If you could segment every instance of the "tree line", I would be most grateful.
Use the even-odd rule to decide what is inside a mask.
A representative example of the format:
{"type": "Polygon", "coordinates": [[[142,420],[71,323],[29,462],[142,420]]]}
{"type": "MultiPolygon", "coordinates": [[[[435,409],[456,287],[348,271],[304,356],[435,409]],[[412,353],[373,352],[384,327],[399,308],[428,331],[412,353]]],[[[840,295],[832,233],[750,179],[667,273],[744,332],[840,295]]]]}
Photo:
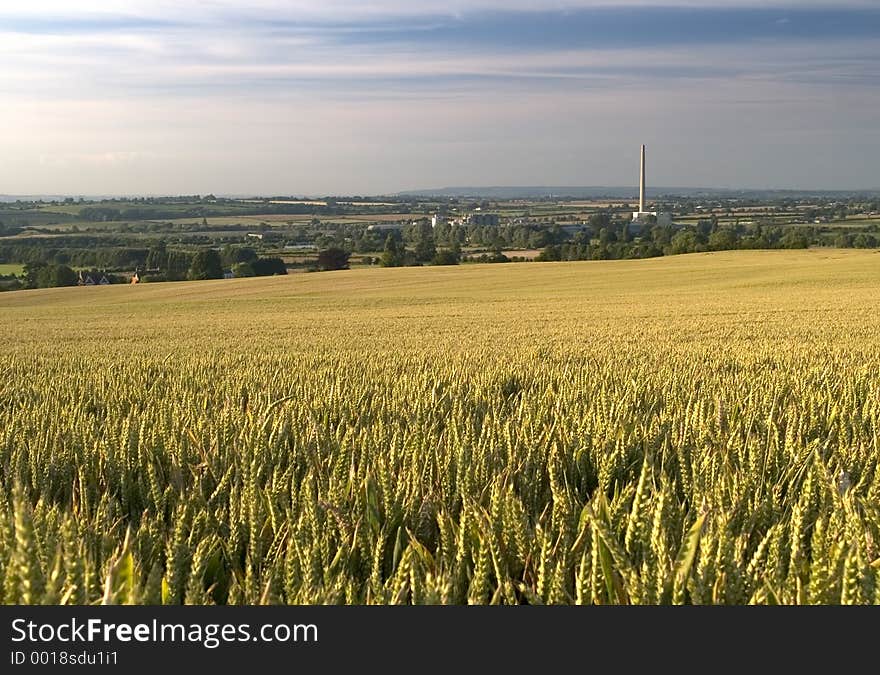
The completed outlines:
{"type": "Polygon", "coordinates": [[[880,246],[880,237],[870,232],[840,232],[831,236],[815,228],[798,226],[754,225],[742,226],[720,225],[707,220],[683,227],[655,225],[633,237],[628,224],[612,224],[599,230],[595,238],[586,232],[576,234],[570,241],[546,246],[537,259],[543,261],[643,258],[701,252],[746,249],[802,249],[814,246],[831,246],[843,248],[875,248],[880,246]]]}
{"type": "MultiPolygon", "coordinates": [[[[342,225],[321,240],[317,258],[303,265],[309,270],[347,269],[351,253],[382,251],[380,256],[366,260],[387,267],[418,265],[454,265],[463,262],[506,262],[518,259],[503,252],[512,248],[541,248],[538,261],[598,260],[654,257],[697,252],[742,249],[793,249],[821,246],[872,248],[880,247],[880,236],[876,225],[860,230],[752,223],[746,224],[725,224],[712,217],[693,224],[669,226],[659,225],[635,226],[608,213],[596,213],[584,224],[566,227],[525,222],[493,226],[479,226],[439,223],[434,228],[426,218],[397,229],[382,232],[355,225],[342,225]],[[464,245],[483,247],[482,251],[463,254],[464,245]]],[[[0,245],[0,262],[24,263],[29,271],[23,280],[3,279],[2,289],[21,286],[32,288],[76,284],[74,268],[101,270],[102,274],[139,270],[143,281],[169,281],[222,278],[227,271],[238,277],[286,274],[287,264],[262,241],[258,246],[264,254],[251,246],[236,244],[200,248],[171,246],[164,240],[145,241],[146,246],[124,245],[126,238],[118,236],[93,237],[82,234],[50,238],[31,237],[0,245]]]]}

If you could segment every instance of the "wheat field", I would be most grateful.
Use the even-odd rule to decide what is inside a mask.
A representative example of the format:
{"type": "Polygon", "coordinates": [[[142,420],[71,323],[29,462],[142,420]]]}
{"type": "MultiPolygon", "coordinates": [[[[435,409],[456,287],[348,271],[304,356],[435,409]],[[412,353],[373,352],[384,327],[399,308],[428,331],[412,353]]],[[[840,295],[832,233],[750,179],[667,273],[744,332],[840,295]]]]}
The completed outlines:
{"type": "Polygon", "coordinates": [[[0,602],[19,604],[497,603],[607,604],[877,604],[880,600],[880,252],[812,250],[700,254],[648,260],[359,270],[268,278],[0,293],[4,335],[0,355],[0,602]]]}

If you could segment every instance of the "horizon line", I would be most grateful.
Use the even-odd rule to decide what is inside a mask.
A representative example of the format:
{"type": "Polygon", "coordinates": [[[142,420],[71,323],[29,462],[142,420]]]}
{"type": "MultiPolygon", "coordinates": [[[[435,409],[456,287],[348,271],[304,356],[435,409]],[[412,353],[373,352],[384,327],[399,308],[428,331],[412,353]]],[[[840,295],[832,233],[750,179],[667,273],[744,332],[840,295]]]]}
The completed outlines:
{"type": "MultiPolygon", "coordinates": [[[[477,197],[480,190],[521,190],[557,192],[564,190],[634,190],[634,198],[638,198],[638,186],[618,185],[480,185],[476,186],[446,186],[434,188],[409,189],[390,192],[364,193],[278,193],[214,192],[144,193],[130,192],[108,193],[38,193],[0,193],[0,200],[6,201],[23,200],[39,201],[63,199],[87,199],[162,198],[203,197],[210,195],[218,198],[235,199],[253,198],[258,199],[287,198],[295,199],[391,197],[439,196],[428,194],[446,191],[473,191],[477,197]]],[[[858,194],[867,193],[880,193],[880,186],[872,188],[812,188],[685,186],[648,186],[645,191],[674,196],[679,191],[718,193],[732,192],[769,193],[815,193],[819,194],[846,193],[858,194]]],[[[547,194],[561,197],[572,196],[563,194],[547,194]]]]}

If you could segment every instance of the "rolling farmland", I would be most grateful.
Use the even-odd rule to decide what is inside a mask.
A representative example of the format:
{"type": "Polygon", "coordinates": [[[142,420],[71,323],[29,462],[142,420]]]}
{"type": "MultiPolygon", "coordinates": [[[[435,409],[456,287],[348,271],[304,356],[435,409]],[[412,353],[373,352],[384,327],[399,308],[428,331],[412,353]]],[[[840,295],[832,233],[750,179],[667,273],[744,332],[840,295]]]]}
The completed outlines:
{"type": "Polygon", "coordinates": [[[646,260],[358,270],[268,278],[23,291],[0,295],[5,334],[0,359],[0,598],[4,603],[733,603],[863,604],[880,602],[880,311],[880,253],[813,249],[684,255],[646,260]]]}

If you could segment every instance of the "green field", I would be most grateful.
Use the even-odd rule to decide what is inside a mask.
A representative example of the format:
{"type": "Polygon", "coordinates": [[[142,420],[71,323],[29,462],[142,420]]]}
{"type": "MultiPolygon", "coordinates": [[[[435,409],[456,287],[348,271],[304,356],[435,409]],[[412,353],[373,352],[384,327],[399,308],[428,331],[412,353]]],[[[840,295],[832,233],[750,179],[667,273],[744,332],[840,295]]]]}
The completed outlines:
{"type": "Polygon", "coordinates": [[[21,275],[23,272],[24,266],[20,264],[12,263],[0,263],[0,275],[21,275]]]}
{"type": "Polygon", "coordinates": [[[370,269],[253,279],[24,291],[0,295],[6,331],[0,358],[0,599],[4,603],[760,603],[880,603],[880,312],[874,311],[880,283],[880,252],[817,249],[686,255],[635,261],[370,269]]]}

